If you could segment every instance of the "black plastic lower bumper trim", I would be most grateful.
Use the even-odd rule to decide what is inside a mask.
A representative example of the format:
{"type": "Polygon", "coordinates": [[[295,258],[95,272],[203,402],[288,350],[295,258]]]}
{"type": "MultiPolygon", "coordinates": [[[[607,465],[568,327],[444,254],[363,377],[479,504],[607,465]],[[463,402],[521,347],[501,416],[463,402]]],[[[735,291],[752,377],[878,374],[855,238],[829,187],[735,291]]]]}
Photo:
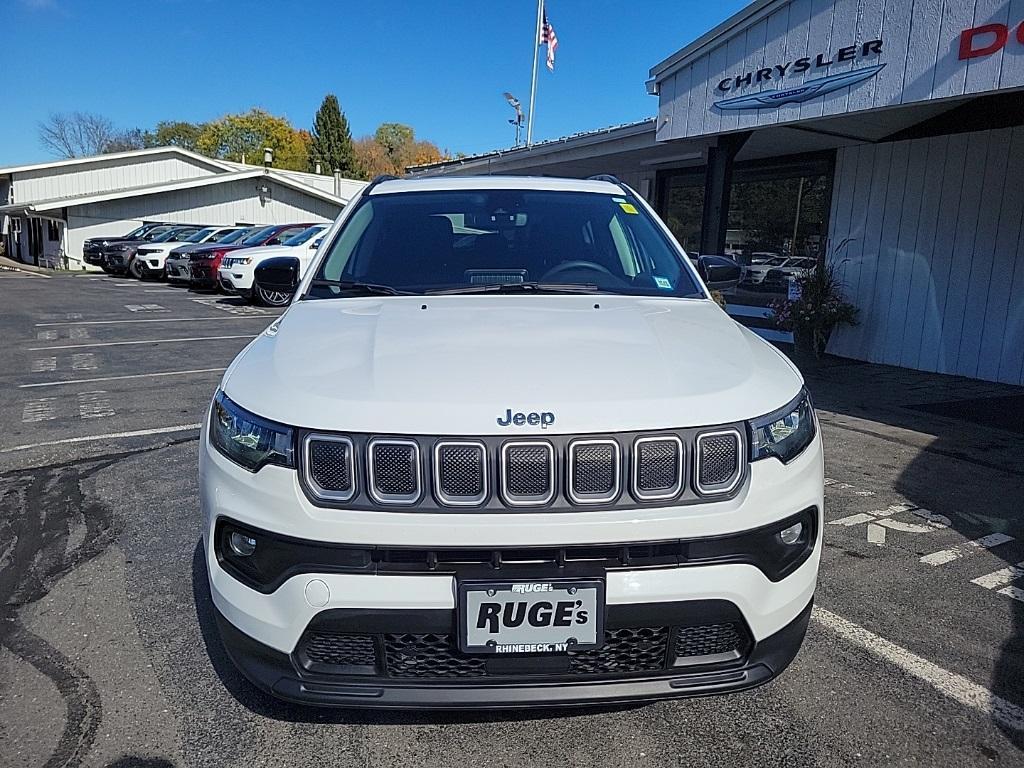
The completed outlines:
{"type": "Polygon", "coordinates": [[[364,683],[347,680],[336,682],[302,680],[288,656],[254,640],[237,629],[218,612],[217,617],[220,633],[229,656],[245,677],[257,687],[279,698],[297,703],[321,706],[409,709],[518,708],[525,707],[598,705],[700,696],[740,691],[759,686],[779,675],[794,659],[803,641],[812,607],[810,602],[793,621],[779,631],[755,644],[742,667],[713,671],[672,672],[640,678],[576,681],[532,679],[528,682],[430,683],[374,678],[364,683]]]}

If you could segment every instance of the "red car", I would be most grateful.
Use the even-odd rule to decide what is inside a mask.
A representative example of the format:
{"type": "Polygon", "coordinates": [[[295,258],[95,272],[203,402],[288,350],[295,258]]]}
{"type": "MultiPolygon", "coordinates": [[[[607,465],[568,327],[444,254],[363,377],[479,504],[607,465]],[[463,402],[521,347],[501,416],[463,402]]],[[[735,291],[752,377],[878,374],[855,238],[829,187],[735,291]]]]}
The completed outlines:
{"type": "Polygon", "coordinates": [[[271,225],[254,230],[249,236],[236,243],[228,244],[215,244],[192,251],[189,258],[190,276],[189,287],[196,289],[218,289],[218,270],[225,254],[231,251],[245,248],[280,244],[294,235],[310,227],[312,223],[271,225]]]}

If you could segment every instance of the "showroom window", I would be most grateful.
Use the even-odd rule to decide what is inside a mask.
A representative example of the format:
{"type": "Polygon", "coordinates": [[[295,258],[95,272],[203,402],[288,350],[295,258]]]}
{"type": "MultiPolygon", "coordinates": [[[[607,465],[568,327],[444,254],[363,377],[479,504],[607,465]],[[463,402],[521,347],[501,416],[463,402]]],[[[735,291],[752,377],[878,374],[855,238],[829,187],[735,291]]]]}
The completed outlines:
{"type": "Polygon", "coordinates": [[[672,171],[662,179],[660,208],[664,220],[683,248],[691,255],[699,254],[705,191],[705,169],[703,167],[682,171],[672,171]]]}

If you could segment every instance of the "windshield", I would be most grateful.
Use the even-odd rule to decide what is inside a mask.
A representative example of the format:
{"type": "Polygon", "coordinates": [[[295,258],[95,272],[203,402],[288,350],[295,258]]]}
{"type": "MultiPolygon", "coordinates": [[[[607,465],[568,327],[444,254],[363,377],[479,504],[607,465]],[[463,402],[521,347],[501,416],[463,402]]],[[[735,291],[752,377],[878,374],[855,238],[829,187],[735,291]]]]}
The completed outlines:
{"type": "Polygon", "coordinates": [[[175,227],[153,239],[152,242],[177,242],[194,233],[196,229],[192,227],[175,227]]]}
{"type": "Polygon", "coordinates": [[[142,239],[152,242],[162,242],[161,238],[176,228],[168,225],[159,226],[152,229],[144,235],[143,234],[142,239]]]}
{"type": "Polygon", "coordinates": [[[259,245],[271,235],[277,228],[276,226],[269,226],[259,229],[253,230],[248,236],[241,240],[241,245],[259,245]]]}
{"type": "Polygon", "coordinates": [[[236,230],[227,230],[214,236],[209,242],[227,244],[238,242],[253,232],[253,228],[244,228],[236,230]]]}
{"type": "Polygon", "coordinates": [[[340,296],[353,282],[411,292],[477,292],[487,286],[514,291],[516,286],[549,292],[595,292],[653,296],[700,297],[704,295],[680,256],[643,207],[623,196],[578,192],[515,190],[472,190],[382,194],[365,197],[348,219],[319,268],[307,296],[318,298],[340,296]]]}
{"type": "Polygon", "coordinates": [[[306,242],[325,229],[323,226],[312,226],[283,241],[282,245],[289,246],[297,246],[306,242]]]}
{"type": "Polygon", "coordinates": [[[205,238],[216,230],[212,227],[207,227],[196,232],[185,240],[185,242],[196,243],[203,242],[205,238]]]}

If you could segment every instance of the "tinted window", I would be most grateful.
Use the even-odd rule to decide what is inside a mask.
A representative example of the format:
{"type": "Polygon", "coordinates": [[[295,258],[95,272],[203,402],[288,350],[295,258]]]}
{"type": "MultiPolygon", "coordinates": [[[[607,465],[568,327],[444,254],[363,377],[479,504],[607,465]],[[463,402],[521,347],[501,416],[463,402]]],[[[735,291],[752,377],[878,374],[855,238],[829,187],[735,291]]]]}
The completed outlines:
{"type": "Polygon", "coordinates": [[[173,226],[167,225],[159,226],[152,229],[143,236],[143,239],[152,242],[160,242],[160,238],[175,229],[173,226]]]}
{"type": "Polygon", "coordinates": [[[306,242],[325,229],[323,226],[314,226],[303,230],[283,241],[283,245],[290,246],[297,246],[306,242]]]}
{"type": "Polygon", "coordinates": [[[206,237],[216,230],[212,227],[207,227],[196,232],[187,238],[186,242],[196,243],[203,242],[206,237]]]}
{"type": "Polygon", "coordinates": [[[241,245],[260,245],[276,230],[276,226],[270,226],[254,230],[247,236],[241,240],[241,245]]]}
{"type": "Polygon", "coordinates": [[[252,228],[244,228],[237,230],[227,230],[214,236],[209,242],[218,242],[224,244],[228,244],[237,242],[243,239],[253,232],[252,228]]]}
{"type": "MultiPolygon", "coordinates": [[[[380,284],[403,290],[424,291],[532,282],[570,286],[595,286],[598,291],[626,294],[684,296],[703,295],[683,263],[680,255],[640,204],[615,195],[553,191],[477,190],[470,191],[382,194],[363,199],[345,225],[316,274],[323,281],[353,281],[380,284]]],[[[325,285],[313,286],[310,295],[335,296],[337,291],[325,285]]]]}

